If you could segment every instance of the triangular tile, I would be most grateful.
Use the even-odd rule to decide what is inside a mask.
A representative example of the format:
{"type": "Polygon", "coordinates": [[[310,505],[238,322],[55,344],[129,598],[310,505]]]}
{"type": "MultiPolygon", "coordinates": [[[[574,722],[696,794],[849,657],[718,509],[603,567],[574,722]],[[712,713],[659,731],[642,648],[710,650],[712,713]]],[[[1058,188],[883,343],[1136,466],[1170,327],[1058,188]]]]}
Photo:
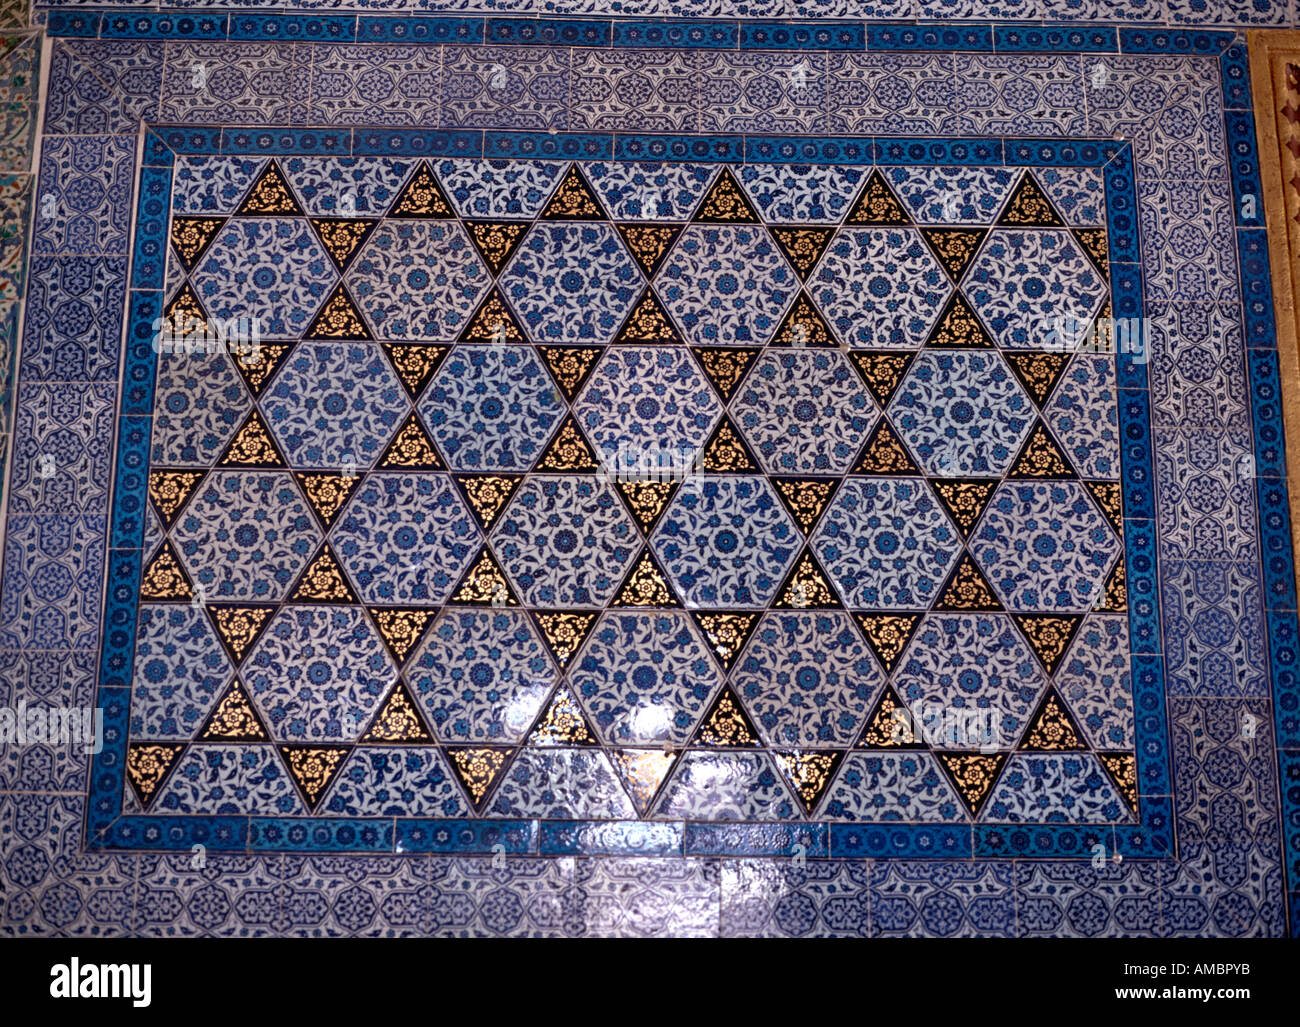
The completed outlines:
{"type": "Polygon", "coordinates": [[[436,178],[425,161],[421,161],[408,182],[388,211],[387,217],[402,219],[450,219],[456,215],[436,178]]]}
{"type": "Polygon", "coordinates": [[[695,732],[691,746],[697,748],[720,748],[757,747],[761,744],[759,736],[747,712],[729,684],[724,684],[695,732]]]}
{"type": "Polygon", "coordinates": [[[935,256],[947,273],[954,284],[958,284],[973,260],[987,234],[987,230],[962,228],[922,228],[921,232],[935,256]]]}
{"type": "Polygon", "coordinates": [[[217,462],[217,467],[233,467],[265,469],[286,467],[286,463],[264,422],[260,413],[255,408],[249,414],[217,462]]]}
{"type": "Polygon", "coordinates": [[[1061,662],[1083,619],[1081,615],[1013,615],[1013,619],[1049,676],[1053,675],[1061,662]]]}
{"type": "Polygon", "coordinates": [[[628,316],[614,341],[619,344],[653,343],[660,344],[681,343],[681,339],[676,328],[664,310],[653,290],[648,288],[628,316]]]}
{"type": "Polygon", "coordinates": [[[933,607],[935,611],[954,612],[1000,612],[1003,608],[986,578],[969,554],[964,554],[950,575],[933,607]]]}
{"type": "Polygon", "coordinates": [[[275,343],[261,342],[259,346],[245,350],[229,352],[233,363],[254,398],[259,397],[267,384],[283,364],[295,347],[293,343],[275,343]]]}
{"type": "Polygon", "coordinates": [[[788,778],[806,813],[810,815],[814,812],[837,770],[844,755],[842,751],[778,751],[773,753],[776,761],[788,778]]]}
{"type": "Polygon", "coordinates": [[[983,325],[960,291],[954,291],[926,341],[926,346],[932,348],[992,348],[994,344],[983,325]]]}
{"type": "Polygon", "coordinates": [[[376,469],[399,469],[411,471],[435,471],[444,469],[433,443],[417,414],[412,410],[376,463],[376,469]]]}
{"type": "Polygon", "coordinates": [[[1123,520],[1122,486],[1117,482],[1103,481],[1085,481],[1084,484],[1112,528],[1121,539],[1124,535],[1123,520]]]}
{"type": "Polygon", "coordinates": [[[128,746],[125,764],[126,776],[142,807],[148,809],[150,803],[170,774],[184,749],[184,744],[150,743],[133,743],[128,746]]]}
{"type": "Polygon", "coordinates": [[[1109,258],[1107,234],[1105,228],[1079,228],[1073,230],[1074,235],[1100,273],[1103,281],[1109,281],[1109,258]]]}
{"type": "Polygon", "coordinates": [[[830,503],[842,479],[834,478],[774,478],[770,479],[787,509],[805,535],[809,535],[822,514],[830,503]]]}
{"type": "Polygon", "coordinates": [[[187,272],[193,271],[212,241],[226,222],[226,217],[194,216],[177,216],[173,219],[171,231],[171,246],[187,272]]]}
{"type": "Polygon", "coordinates": [[[1041,409],[1056,387],[1070,361],[1069,353],[1051,352],[1029,352],[1005,351],[1003,356],[1036,405],[1041,409]]]}
{"type": "Polygon", "coordinates": [[[609,751],[612,764],[620,775],[640,815],[645,816],[664,782],[669,775],[677,759],[677,754],[670,750],[617,749],[609,751]]]}
{"type": "Polygon", "coordinates": [[[298,482],[304,495],[318,518],[324,530],[328,531],[333,525],[339,514],[362,481],[362,475],[345,475],[332,472],[295,472],[294,476],[298,482]]]}
{"type": "Polygon", "coordinates": [[[476,813],[482,810],[494,787],[500,779],[515,750],[496,747],[452,747],[445,751],[476,813]]]}
{"type": "Polygon", "coordinates": [[[1031,172],[1025,171],[1019,183],[1013,192],[997,222],[997,226],[1016,227],[1064,227],[1064,223],[1044,191],[1031,172]]]}
{"type": "Polygon", "coordinates": [[[179,560],[170,540],[165,538],[143,572],[139,592],[140,599],[147,601],[189,601],[194,595],[190,581],[179,560]]]}
{"type": "Polygon", "coordinates": [[[1131,812],[1136,814],[1138,805],[1136,755],[1132,753],[1100,753],[1096,754],[1115,784],[1117,790],[1127,803],[1131,812]]]}
{"type": "Polygon", "coordinates": [[[278,748],[292,778],[309,810],[314,811],[338,773],[351,749],[343,746],[283,745],[278,748]]]}
{"type": "Polygon", "coordinates": [[[489,531],[523,479],[523,475],[491,474],[461,474],[452,476],[484,533],[489,531]]]}
{"type": "Polygon", "coordinates": [[[186,336],[192,334],[206,335],[207,330],[208,316],[192,287],[186,281],[177,291],[165,309],[165,318],[171,329],[173,341],[178,344],[186,336]]]}
{"type": "Polygon", "coordinates": [[[682,606],[668,585],[668,579],[651,550],[646,547],[636,561],[610,606],[617,608],[631,607],[678,608],[682,606]]]}
{"type": "Polygon", "coordinates": [[[411,652],[418,646],[437,611],[431,608],[372,607],[367,609],[381,637],[398,667],[402,666],[411,652]]]}
{"type": "Polygon", "coordinates": [[[521,605],[492,551],[485,545],[479,556],[462,578],[450,600],[454,604],[495,607],[501,608],[521,605]]]}
{"type": "Polygon", "coordinates": [[[563,671],[586,639],[598,617],[597,612],[577,611],[551,612],[533,611],[531,615],[559,668],[563,671]]]}
{"type": "Polygon", "coordinates": [[[348,604],[359,602],[356,595],[346,577],[338,560],[328,542],[325,542],[307,566],[289,595],[288,603],[348,604]]]}
{"type": "Polygon", "coordinates": [[[532,223],[525,221],[467,221],[463,224],[476,248],[494,276],[499,275],[517,249],[532,223]]]}
{"type": "Polygon", "coordinates": [[[750,368],[762,350],[758,348],[740,347],[691,347],[691,351],[704,372],[724,402],[729,402],[750,368]]]}
{"type": "Polygon", "coordinates": [[[647,280],[652,279],[681,232],[683,226],[677,225],[617,224],[617,228],[630,253],[641,268],[647,280]]]}
{"type": "Polygon", "coordinates": [[[725,671],[731,671],[760,617],[759,613],[741,612],[708,612],[692,611],[692,616],[725,671]]]}
{"type": "Polygon", "coordinates": [[[186,470],[154,470],[149,472],[148,483],[148,493],[150,501],[164,529],[169,529],[185,505],[205,476],[206,472],[186,470]]]}
{"type": "Polygon", "coordinates": [[[671,500],[678,487],[676,482],[648,480],[615,480],[615,486],[624,499],[625,504],[644,534],[648,537],[654,525],[671,500]]]}
{"type": "Polygon", "coordinates": [[[958,753],[935,752],[940,764],[948,775],[958,794],[962,799],[972,817],[978,815],[995,784],[1006,759],[1006,754],[958,753]]]}
{"type": "Polygon", "coordinates": [[[882,417],[864,444],[857,461],[852,470],[852,474],[877,476],[920,475],[920,470],[904,444],[887,420],[882,417]]]}
{"type": "Polygon", "coordinates": [[[236,216],[289,216],[302,215],[303,211],[275,160],[270,160],[253,184],[235,212],[236,216]]]}
{"type": "Polygon", "coordinates": [[[854,616],[865,638],[886,675],[892,673],[922,619],[922,614],[855,613],[854,616]]]}
{"type": "Polygon", "coordinates": [[[1097,608],[1099,612],[1127,612],[1126,562],[1122,552],[1107,578],[1099,604],[1097,608]]]}
{"type": "Polygon", "coordinates": [[[356,304],[341,281],[334,289],[302,337],[308,340],[370,340],[372,337],[362,318],[356,304]]]}
{"type": "Polygon", "coordinates": [[[1009,479],[1021,480],[1036,479],[1073,479],[1077,477],[1063,450],[1040,420],[1035,425],[1007,475],[1009,479]]]}
{"type": "Polygon", "coordinates": [[[600,470],[601,465],[594,451],[580,431],[574,418],[570,416],[563,423],[536,466],[536,472],[567,473],[593,473],[600,470]]]}
{"type": "Polygon", "coordinates": [[[724,415],[701,451],[700,470],[707,473],[760,473],[760,467],[727,414],[724,415]]]}
{"type": "Polygon", "coordinates": [[[868,178],[846,220],[847,225],[896,226],[908,225],[912,223],[904,207],[887,183],[879,170],[875,168],[868,178]]]}
{"type": "Polygon", "coordinates": [[[530,746],[594,746],[600,744],[582,708],[568,688],[562,685],[554,695],[528,737],[526,744],[530,746]]]}
{"type": "Polygon", "coordinates": [[[381,347],[412,401],[418,400],[424,389],[436,374],[451,347],[442,345],[410,343],[382,343],[381,347]]]}
{"type": "Polygon", "coordinates": [[[837,230],[833,227],[796,226],[790,227],[779,226],[769,228],[771,234],[794,269],[801,282],[806,282],[837,230]]]}
{"type": "Polygon", "coordinates": [[[376,714],[372,722],[360,739],[361,743],[422,745],[432,743],[434,739],[419,711],[418,706],[405,683],[399,680],[376,714]]]}
{"type": "Polygon", "coordinates": [[[459,341],[504,343],[513,342],[528,342],[527,337],[498,290],[494,288],[485,298],[460,335],[459,341]]]}
{"type": "Polygon", "coordinates": [[[865,385],[881,408],[886,408],[914,359],[915,353],[850,351],[849,356],[865,385]]]}
{"type": "Polygon", "coordinates": [[[968,538],[998,486],[998,481],[994,479],[958,479],[930,478],[928,482],[936,496],[958,529],[964,540],[968,538]]]}
{"type": "Polygon", "coordinates": [[[790,309],[784,317],[772,339],[770,345],[776,346],[807,347],[831,347],[839,345],[822,316],[804,292],[800,291],[790,309]]]}
{"type": "Polygon", "coordinates": [[[235,666],[239,665],[261,636],[277,609],[276,605],[264,604],[223,604],[208,604],[206,610],[210,621],[235,666]]]}
{"type": "Polygon", "coordinates": [[[809,609],[841,609],[842,605],[826,574],[811,551],[805,548],[795,563],[778,593],[777,599],[771,604],[774,609],[796,610],[809,609]]]}
{"type": "Polygon", "coordinates": [[[351,259],[370,235],[378,223],[378,219],[368,219],[310,218],[310,222],[317,233],[326,251],[339,271],[344,271],[351,259]]]}
{"type": "Polygon", "coordinates": [[[537,349],[551,374],[559,386],[566,400],[572,403],[587,381],[599,358],[606,351],[604,346],[538,346],[537,349]]]}
{"type": "Polygon", "coordinates": [[[543,221],[566,220],[586,221],[607,220],[607,215],[601,203],[577,164],[572,164],[542,211],[539,219],[543,221]]]}
{"type": "Polygon", "coordinates": [[[707,223],[758,223],[760,219],[729,168],[723,167],[698,206],[693,221],[707,223]]]}
{"type": "Polygon", "coordinates": [[[1081,751],[1087,748],[1077,727],[1055,689],[1049,686],[1018,747],[1019,751],[1050,752],[1081,751]]]}
{"type": "Polygon", "coordinates": [[[246,743],[269,741],[269,735],[254,705],[240,681],[236,679],[232,682],[214,708],[195,739],[201,742],[246,743]]]}
{"type": "Polygon", "coordinates": [[[925,741],[917,735],[915,722],[910,710],[901,700],[892,685],[887,684],[868,720],[859,743],[860,747],[872,749],[926,749],[925,741]]]}

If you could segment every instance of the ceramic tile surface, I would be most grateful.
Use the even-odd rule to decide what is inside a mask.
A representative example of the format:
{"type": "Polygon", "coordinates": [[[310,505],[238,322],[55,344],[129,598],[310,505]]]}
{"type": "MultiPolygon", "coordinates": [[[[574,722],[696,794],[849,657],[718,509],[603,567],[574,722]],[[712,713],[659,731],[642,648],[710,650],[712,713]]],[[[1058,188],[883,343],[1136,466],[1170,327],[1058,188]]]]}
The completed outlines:
{"type": "Polygon", "coordinates": [[[22,348],[0,618],[7,703],[93,705],[104,711],[102,752],[49,738],[0,762],[0,811],[7,827],[5,929],[14,933],[313,934],[700,934],[1285,934],[1293,858],[1280,783],[1294,760],[1294,605],[1272,343],[1258,220],[1245,212],[1254,156],[1228,144],[1245,56],[1229,35],[1080,29],[1060,41],[960,29],[943,41],[868,25],[790,51],[778,25],[678,42],[627,22],[508,24],[481,41],[447,21],[276,16],[183,24],[54,9],[49,97],[22,348]]]}

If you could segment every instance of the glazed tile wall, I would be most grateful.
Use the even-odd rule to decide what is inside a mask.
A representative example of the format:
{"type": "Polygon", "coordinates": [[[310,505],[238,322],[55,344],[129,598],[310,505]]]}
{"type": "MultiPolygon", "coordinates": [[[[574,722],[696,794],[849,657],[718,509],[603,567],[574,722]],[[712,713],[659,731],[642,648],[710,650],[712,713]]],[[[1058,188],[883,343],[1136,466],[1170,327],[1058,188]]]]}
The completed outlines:
{"type": "MultiPolygon", "coordinates": [[[[1087,860],[862,860],[401,858],[401,874],[375,886],[376,858],[281,855],[236,857],[86,853],[82,831],[87,777],[80,753],[44,746],[9,751],[0,773],[6,930],[13,933],[517,933],[521,934],[650,933],[665,923],[706,934],[1284,934],[1282,775],[1297,765],[1291,561],[1275,540],[1287,537],[1274,353],[1253,225],[1242,213],[1254,161],[1242,48],[1219,36],[1108,36],[1132,54],[810,53],[803,86],[772,72],[792,66],[787,54],[646,49],[618,61],[598,48],[450,45],[382,54],[386,76],[361,76],[377,56],[369,44],[56,39],[53,49],[39,193],[56,197],[35,238],[19,386],[32,414],[17,419],[15,454],[37,445],[50,408],[90,433],[114,417],[139,121],[221,125],[233,116],[252,130],[226,134],[253,152],[265,144],[255,126],[318,125],[367,105],[373,121],[454,128],[584,129],[631,116],[685,133],[743,132],[1078,135],[1081,95],[1089,134],[1134,136],[1147,300],[1175,312],[1179,335],[1157,339],[1151,377],[1165,661],[1179,859],[1089,865],[1087,860]],[[505,65],[515,99],[503,105],[483,81],[486,66],[505,65]],[[210,68],[205,87],[192,85],[196,54],[210,68]],[[774,91],[744,88],[757,77],[776,84],[774,91]]],[[[112,551],[105,557],[110,457],[85,436],[60,488],[16,474],[11,491],[0,629],[6,698],[89,704],[94,688],[104,580],[119,588],[112,551]]]]}

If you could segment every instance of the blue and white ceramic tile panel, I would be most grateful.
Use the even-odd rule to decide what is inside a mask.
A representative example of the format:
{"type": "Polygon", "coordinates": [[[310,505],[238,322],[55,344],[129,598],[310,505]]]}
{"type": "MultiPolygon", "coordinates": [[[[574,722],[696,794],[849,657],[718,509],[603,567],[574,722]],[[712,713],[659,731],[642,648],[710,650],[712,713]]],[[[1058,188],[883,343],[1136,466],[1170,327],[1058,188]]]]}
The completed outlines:
{"type": "Polygon", "coordinates": [[[89,762],[80,743],[7,746],[0,761],[0,924],[16,935],[1296,935],[1300,686],[1278,371],[1264,230],[1245,46],[1229,27],[1294,22],[1282,5],[1045,3],[881,4],[854,16],[958,22],[922,26],[856,21],[834,5],[671,4],[634,23],[607,4],[544,8],[603,20],[529,19],[404,3],[359,14],[42,8],[50,45],[34,227],[22,333],[0,601],[0,705],[102,707],[104,748],[89,762]],[[260,345],[177,357],[155,351],[159,319],[215,325],[257,317],[260,345]],[[1050,350],[1038,329],[1060,318],[1088,325],[1150,323],[1149,349],[1050,350]],[[683,474],[618,474],[629,455],[655,452],[683,474]]]}

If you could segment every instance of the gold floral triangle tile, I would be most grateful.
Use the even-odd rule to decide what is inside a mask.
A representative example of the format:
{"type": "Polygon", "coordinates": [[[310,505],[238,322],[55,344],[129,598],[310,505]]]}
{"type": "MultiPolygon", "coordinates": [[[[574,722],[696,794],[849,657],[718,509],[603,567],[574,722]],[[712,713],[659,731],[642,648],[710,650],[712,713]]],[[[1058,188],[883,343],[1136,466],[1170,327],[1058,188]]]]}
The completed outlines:
{"type": "Polygon", "coordinates": [[[250,188],[244,199],[236,210],[236,216],[301,216],[303,211],[276,161],[272,158],[266,165],[250,188]]]}
{"type": "Polygon", "coordinates": [[[708,223],[742,223],[757,224],[760,219],[745,194],[743,189],[728,167],[723,167],[697,207],[693,221],[708,223]]]}
{"type": "Polygon", "coordinates": [[[202,471],[180,470],[151,470],[148,479],[148,492],[151,503],[164,529],[169,529],[175,521],[180,512],[201,483],[207,472],[202,471]]]}
{"type": "Polygon", "coordinates": [[[647,548],[642,551],[612,602],[611,607],[635,607],[674,608],[682,606],[669,586],[667,578],[653,553],[647,548]]]}
{"type": "Polygon", "coordinates": [[[399,667],[403,666],[407,658],[420,642],[437,611],[431,608],[393,607],[369,607],[368,611],[382,639],[399,667]]]}
{"type": "Polygon", "coordinates": [[[295,472],[294,476],[309,504],[317,516],[323,528],[328,531],[333,525],[343,508],[361,483],[363,476],[358,474],[340,474],[332,472],[295,472]]]}
{"type": "Polygon", "coordinates": [[[394,688],[382,705],[370,725],[361,738],[361,742],[375,744],[398,744],[415,745],[432,743],[433,738],[406,684],[399,680],[394,688]]]}
{"type": "Polygon", "coordinates": [[[762,350],[754,347],[691,347],[691,352],[724,403],[729,401],[762,350]]]}
{"type": "Polygon", "coordinates": [[[279,747],[279,751],[308,809],[312,811],[316,809],[341,769],[351,749],[343,746],[284,745],[279,747]]]}
{"type": "Polygon", "coordinates": [[[599,742],[581,706],[567,687],[560,686],[530,734],[526,744],[530,746],[597,746],[599,742]]]}
{"type": "Polygon", "coordinates": [[[331,293],[302,337],[308,340],[370,340],[372,336],[346,286],[341,281],[331,293]]]}
{"type": "Polygon", "coordinates": [[[305,569],[290,593],[289,603],[352,604],[359,601],[330,545],[326,541],[305,569]]]}
{"type": "Polygon", "coordinates": [[[1054,674],[1079,628],[1083,618],[1078,615],[1027,615],[1017,614],[1012,617],[1049,676],[1054,674]]]}
{"type": "Polygon", "coordinates": [[[564,670],[582,645],[598,617],[598,613],[586,611],[533,611],[532,616],[559,668],[564,670]]]}
{"type": "Polygon", "coordinates": [[[387,217],[403,219],[444,219],[454,217],[455,213],[447,199],[436,177],[432,172],[427,162],[422,160],[388,211],[387,217]]]}
{"type": "Polygon", "coordinates": [[[143,572],[139,593],[141,599],[147,601],[189,601],[193,596],[193,588],[170,541],[165,538],[143,572]]]}
{"type": "Polygon", "coordinates": [[[230,604],[222,603],[206,605],[208,617],[235,665],[239,665],[261,636],[278,607],[271,604],[230,604]]]}
{"type": "Polygon", "coordinates": [[[710,647],[721,663],[725,672],[731,670],[759,619],[760,614],[748,612],[714,612],[692,611],[692,615],[710,647]]]}
{"type": "Polygon", "coordinates": [[[182,744],[154,743],[133,743],[128,746],[125,764],[126,777],[141,804],[146,810],[174,768],[181,754],[186,747],[182,744]]]}
{"type": "Polygon", "coordinates": [[[433,443],[416,412],[412,410],[376,463],[376,469],[399,469],[411,471],[433,471],[445,469],[433,443]]]}
{"type": "Polygon", "coordinates": [[[1064,227],[1064,222],[1031,172],[1026,170],[1012,193],[996,223],[1001,227],[1064,227]]]}
{"type": "Polygon", "coordinates": [[[848,225],[886,226],[891,227],[908,225],[913,222],[903,205],[878,169],[873,169],[846,219],[848,225]]]}
{"type": "Polygon", "coordinates": [[[505,575],[491,550],[485,545],[478,557],[462,578],[450,600],[454,604],[502,608],[520,605],[505,575]]]}
{"type": "Polygon", "coordinates": [[[514,749],[494,747],[454,747],[446,750],[452,767],[465,790],[475,811],[481,811],[515,751],[514,749]]]}
{"type": "Polygon", "coordinates": [[[243,684],[236,678],[213,709],[197,737],[201,742],[248,743],[269,741],[269,736],[243,684]]]}

